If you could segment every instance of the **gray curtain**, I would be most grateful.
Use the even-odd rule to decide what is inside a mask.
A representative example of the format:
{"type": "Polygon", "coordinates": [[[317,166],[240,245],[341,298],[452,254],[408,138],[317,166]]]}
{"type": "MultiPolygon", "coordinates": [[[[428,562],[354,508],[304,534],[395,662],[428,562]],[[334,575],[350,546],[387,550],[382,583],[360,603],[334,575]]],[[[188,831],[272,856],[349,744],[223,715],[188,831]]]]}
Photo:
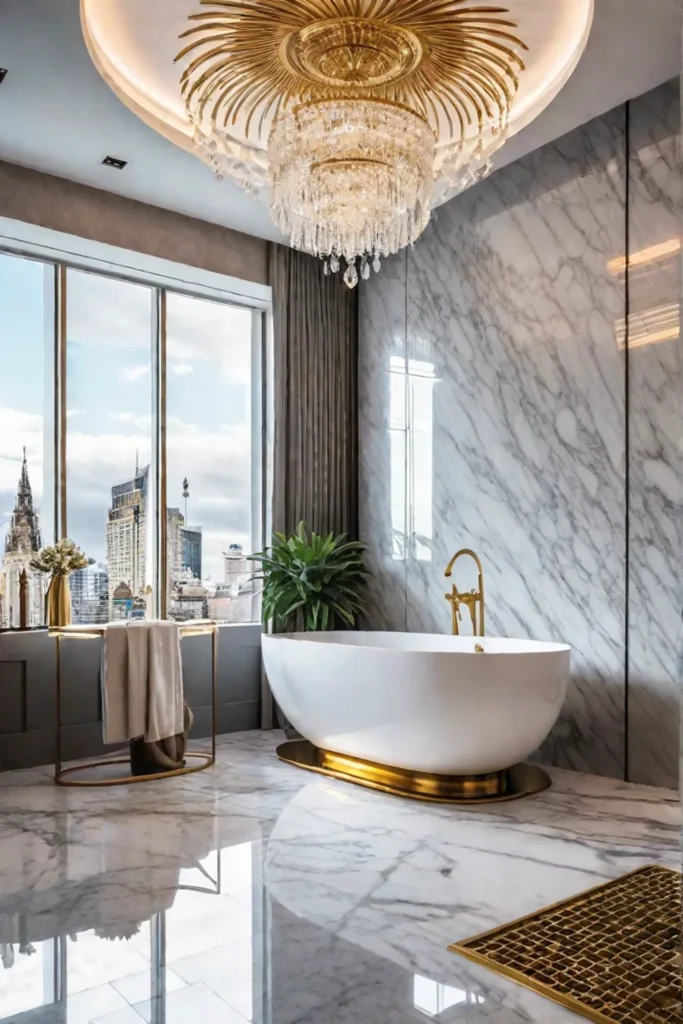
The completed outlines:
{"type": "MultiPolygon", "coordinates": [[[[273,298],[274,361],[274,415],[273,530],[288,535],[304,520],[309,531],[318,533],[343,532],[353,539],[358,539],[358,325],[357,292],[348,289],[339,276],[324,276],[323,261],[274,243],[270,251],[270,280],[273,298]]],[[[262,728],[271,728],[278,722],[290,738],[295,735],[275,705],[264,675],[263,681],[262,728]]]]}
{"type": "Polygon", "coordinates": [[[354,539],[358,537],[358,348],[357,291],[348,289],[339,276],[324,276],[322,261],[287,247],[272,244],[270,258],[270,279],[273,295],[274,340],[274,442],[273,529],[286,534],[294,531],[301,520],[316,533],[344,532],[354,539]]]}

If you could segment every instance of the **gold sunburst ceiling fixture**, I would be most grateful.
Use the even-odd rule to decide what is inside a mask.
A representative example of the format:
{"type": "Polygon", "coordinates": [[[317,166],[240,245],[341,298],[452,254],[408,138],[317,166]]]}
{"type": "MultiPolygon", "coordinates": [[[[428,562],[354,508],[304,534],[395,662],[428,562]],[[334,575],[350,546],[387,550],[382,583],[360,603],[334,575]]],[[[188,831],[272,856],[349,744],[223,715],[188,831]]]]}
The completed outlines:
{"type": "Polygon", "coordinates": [[[465,0],[199,0],[203,10],[190,16],[192,26],[181,36],[188,41],[175,60],[186,62],[180,83],[198,152],[220,176],[226,174],[253,194],[269,187],[272,219],[294,246],[324,259],[326,272],[336,272],[344,261],[346,282],[350,287],[380,268],[380,259],[414,242],[426,227],[434,201],[445,191],[472,183],[487,174],[492,153],[505,142],[509,112],[518,90],[524,44],[515,34],[508,8],[472,5],[465,0]],[[241,123],[241,139],[234,130],[241,123]]]}

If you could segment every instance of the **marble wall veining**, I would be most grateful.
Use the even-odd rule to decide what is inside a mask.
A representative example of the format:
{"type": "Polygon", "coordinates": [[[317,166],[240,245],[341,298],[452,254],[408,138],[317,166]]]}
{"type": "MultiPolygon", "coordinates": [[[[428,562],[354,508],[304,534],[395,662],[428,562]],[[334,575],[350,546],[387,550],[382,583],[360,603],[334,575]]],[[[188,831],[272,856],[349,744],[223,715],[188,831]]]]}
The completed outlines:
{"type": "Polygon", "coordinates": [[[679,81],[675,81],[630,103],[629,293],[629,505],[630,509],[628,659],[628,738],[629,776],[644,783],[678,786],[680,680],[677,674],[678,638],[683,604],[681,581],[683,446],[683,350],[679,334],[679,311],[681,278],[680,223],[681,203],[680,102],[679,81]]]}
{"type": "MultiPolygon", "coordinates": [[[[481,555],[486,571],[488,633],[565,641],[573,645],[572,682],[563,714],[539,756],[563,767],[664,785],[677,782],[675,640],[681,601],[677,596],[679,542],[675,510],[678,504],[676,454],[683,421],[676,405],[682,382],[678,337],[632,350],[626,365],[625,320],[629,288],[635,296],[633,272],[626,276],[624,254],[630,227],[632,253],[679,236],[674,157],[680,119],[676,82],[595,120],[504,169],[441,208],[414,249],[391,260],[363,291],[361,305],[361,521],[372,572],[369,627],[431,632],[450,631],[450,610],[444,599],[444,567],[458,547],[472,547],[481,555]]],[[[673,250],[641,277],[641,288],[654,289],[644,308],[655,307],[679,253],[673,250]]],[[[457,583],[474,585],[473,566],[462,565],[457,583]]],[[[678,291],[670,314],[677,325],[678,291]]]]}

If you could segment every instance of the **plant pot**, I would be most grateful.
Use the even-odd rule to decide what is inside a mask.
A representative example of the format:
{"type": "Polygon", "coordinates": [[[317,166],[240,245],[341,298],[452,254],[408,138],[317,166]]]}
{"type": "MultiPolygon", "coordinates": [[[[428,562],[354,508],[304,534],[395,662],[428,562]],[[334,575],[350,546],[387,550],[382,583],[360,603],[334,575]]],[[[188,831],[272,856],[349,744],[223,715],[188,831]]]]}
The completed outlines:
{"type": "Polygon", "coordinates": [[[71,600],[68,576],[60,575],[53,575],[47,592],[47,622],[49,627],[63,627],[71,624],[71,600]]]}

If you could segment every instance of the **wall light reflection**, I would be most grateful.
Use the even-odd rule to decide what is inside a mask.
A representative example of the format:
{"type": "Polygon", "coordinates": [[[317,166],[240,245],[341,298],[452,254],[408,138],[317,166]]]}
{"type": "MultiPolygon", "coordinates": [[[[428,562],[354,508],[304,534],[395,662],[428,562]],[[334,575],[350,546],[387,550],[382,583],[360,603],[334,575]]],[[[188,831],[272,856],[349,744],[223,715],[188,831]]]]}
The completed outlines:
{"type": "Polygon", "coordinates": [[[433,536],[433,390],[436,379],[434,363],[391,355],[389,369],[390,391],[389,413],[392,543],[392,556],[394,560],[416,559],[420,561],[431,561],[431,544],[433,536]]]}

